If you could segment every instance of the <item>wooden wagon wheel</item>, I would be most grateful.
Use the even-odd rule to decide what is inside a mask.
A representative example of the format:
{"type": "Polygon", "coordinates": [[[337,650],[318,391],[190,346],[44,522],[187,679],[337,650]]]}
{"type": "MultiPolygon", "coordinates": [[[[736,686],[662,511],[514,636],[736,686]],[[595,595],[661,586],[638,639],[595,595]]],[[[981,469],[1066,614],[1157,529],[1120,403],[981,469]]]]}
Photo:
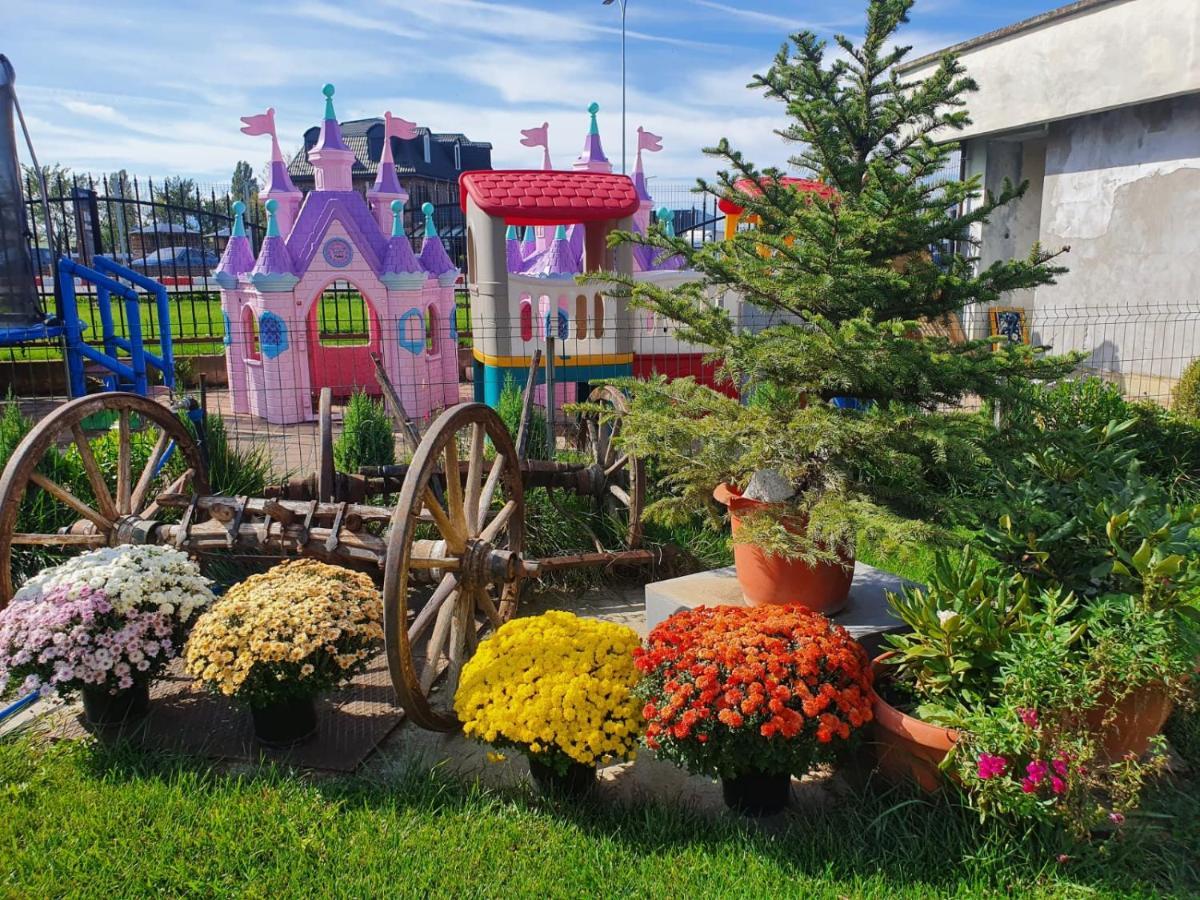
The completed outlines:
{"type": "Polygon", "coordinates": [[[198,445],[177,415],[161,404],[133,393],[109,392],[84,397],[64,404],[38,423],[16,447],[0,478],[0,607],[8,603],[14,592],[12,569],[14,545],[88,549],[127,542],[159,513],[154,499],[165,476],[160,472],[168,453],[182,456],[184,470],[162,493],[208,493],[207,474],[198,445]],[[84,419],[104,412],[115,414],[118,445],[115,471],[106,472],[99,463],[84,428],[84,419]],[[65,523],[51,534],[18,532],[22,502],[27,500],[50,504],[48,517],[65,523]],[[50,452],[69,450],[73,444],[89,488],[81,497],[59,482],[64,458],[50,452]],[[147,460],[138,473],[133,471],[135,432],[153,443],[147,460]]]}
{"type": "Polygon", "coordinates": [[[581,426],[581,449],[589,456],[594,475],[594,495],[601,511],[621,523],[624,529],[628,548],[637,548],[642,538],[642,515],[645,498],[646,473],[643,461],[619,450],[614,443],[621,430],[624,416],[628,409],[628,401],[620,390],[612,386],[602,386],[593,390],[588,399],[589,404],[604,404],[613,410],[610,415],[584,414],[581,426]]]}
{"type": "Polygon", "coordinates": [[[408,470],[390,528],[383,589],[385,642],[392,680],[407,715],[427,730],[452,731],[460,727],[452,702],[463,664],[475,650],[482,632],[499,626],[514,614],[524,565],[520,555],[524,533],[523,479],[512,440],[501,418],[485,404],[465,403],[446,410],[434,422],[419,445],[408,470]],[[446,503],[439,501],[433,485],[439,484],[446,503]],[[486,459],[489,441],[496,455],[486,459]],[[431,594],[422,590],[422,583],[433,589],[431,594]]]}
{"type": "Polygon", "coordinates": [[[319,394],[317,492],[319,501],[328,502],[334,500],[336,473],[333,447],[332,392],[330,387],[323,387],[319,394]]]}

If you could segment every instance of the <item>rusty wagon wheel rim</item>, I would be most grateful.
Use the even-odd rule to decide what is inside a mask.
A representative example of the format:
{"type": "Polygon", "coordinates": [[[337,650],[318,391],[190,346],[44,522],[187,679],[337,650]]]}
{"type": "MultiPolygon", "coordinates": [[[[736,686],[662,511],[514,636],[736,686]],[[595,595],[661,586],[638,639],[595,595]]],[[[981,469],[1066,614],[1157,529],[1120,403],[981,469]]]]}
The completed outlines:
{"type": "Polygon", "coordinates": [[[87,549],[115,545],[129,539],[136,523],[154,520],[159,510],[150,493],[161,480],[160,466],[168,452],[181,452],[188,466],[162,493],[174,493],[183,490],[203,494],[208,492],[207,474],[198,444],[175,413],[154,401],[132,393],[110,392],[86,396],[63,404],[35,425],[15,449],[0,478],[0,609],[13,597],[12,554],[14,546],[40,546],[87,549]],[[21,505],[31,486],[41,491],[48,500],[80,517],[60,533],[23,533],[17,531],[21,505]],[[81,498],[38,469],[51,448],[74,445],[93,497],[81,498]],[[86,418],[101,412],[117,413],[118,455],[116,470],[111,479],[100,467],[83,424],[86,418]],[[134,415],[144,428],[158,431],[148,459],[139,474],[132,471],[134,415]]]}
{"type": "Polygon", "coordinates": [[[612,413],[607,415],[584,414],[581,431],[582,449],[590,458],[589,463],[597,473],[597,489],[595,494],[599,511],[617,520],[623,528],[627,545],[631,550],[640,546],[643,534],[642,516],[645,500],[646,475],[644,461],[618,449],[615,442],[622,429],[624,416],[628,410],[628,400],[617,387],[606,385],[594,389],[587,399],[590,404],[603,404],[611,408],[612,413]]]}
{"type": "Polygon", "coordinates": [[[448,409],[436,419],[420,443],[407,472],[390,527],[383,589],[385,642],[391,678],[405,712],[420,726],[437,731],[456,731],[460,725],[452,704],[461,669],[485,632],[498,627],[515,613],[522,570],[524,507],[522,474],[512,440],[500,416],[484,404],[466,403],[448,409]],[[434,586],[432,595],[418,608],[413,594],[421,579],[434,586]],[[489,440],[496,454],[489,462],[485,451],[489,440]],[[466,466],[461,465],[460,449],[466,449],[466,466]]]}

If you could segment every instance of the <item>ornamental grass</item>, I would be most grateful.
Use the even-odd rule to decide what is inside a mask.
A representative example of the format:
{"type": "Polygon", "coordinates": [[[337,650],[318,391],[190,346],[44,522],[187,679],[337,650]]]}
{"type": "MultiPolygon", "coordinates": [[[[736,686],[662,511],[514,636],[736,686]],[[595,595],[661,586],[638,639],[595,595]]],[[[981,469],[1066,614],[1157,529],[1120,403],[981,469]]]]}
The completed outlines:
{"type": "Polygon", "coordinates": [[[235,586],[198,620],[186,647],[187,671],[212,690],[254,706],[318,695],[363,671],[382,641],[382,602],[374,584],[368,575],[311,560],[283,562],[265,573],[254,575],[235,586]]]}
{"type": "Polygon", "coordinates": [[[633,759],[641,728],[640,703],[632,691],[638,678],[632,655],[639,642],[637,634],[629,627],[553,610],[542,615],[511,620],[480,644],[476,653],[464,666],[454,705],[467,736],[503,748],[513,748],[561,772],[573,762],[589,766],[605,760],[633,759]]]}
{"type": "Polygon", "coordinates": [[[646,743],[660,757],[674,761],[696,774],[728,778],[755,772],[803,774],[815,760],[848,740],[871,719],[871,670],[865,651],[844,630],[819,614],[799,607],[767,606],[753,608],[704,606],[673,615],[650,632],[648,646],[634,651],[637,667],[644,675],[636,693],[645,700],[646,743]]]}

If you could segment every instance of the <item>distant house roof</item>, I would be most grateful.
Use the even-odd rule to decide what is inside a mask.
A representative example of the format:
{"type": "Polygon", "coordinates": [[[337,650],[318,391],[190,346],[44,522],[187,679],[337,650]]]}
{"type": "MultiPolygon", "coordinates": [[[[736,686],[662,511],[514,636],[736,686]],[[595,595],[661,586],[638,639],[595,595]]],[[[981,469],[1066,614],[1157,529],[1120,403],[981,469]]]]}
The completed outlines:
{"type": "Polygon", "coordinates": [[[483,211],[512,225],[552,225],[603,220],[631,216],[639,209],[640,201],[633,181],[626,175],[571,171],[521,170],[468,171],[460,177],[460,204],[465,212],[468,194],[483,211]]]}
{"type": "MultiPolygon", "coordinates": [[[[392,147],[397,173],[401,175],[417,175],[445,181],[456,181],[461,172],[478,169],[490,169],[492,144],[485,142],[472,141],[461,133],[437,133],[420,126],[414,139],[392,138],[392,147]],[[426,142],[427,138],[430,158],[426,159],[426,142]]],[[[375,176],[383,150],[384,122],[382,117],[346,121],[340,124],[343,143],[356,155],[351,175],[357,179],[375,176]]],[[[314,125],[304,133],[304,146],[287,166],[291,177],[313,177],[313,169],[307,155],[318,141],[320,129],[314,125]]]]}

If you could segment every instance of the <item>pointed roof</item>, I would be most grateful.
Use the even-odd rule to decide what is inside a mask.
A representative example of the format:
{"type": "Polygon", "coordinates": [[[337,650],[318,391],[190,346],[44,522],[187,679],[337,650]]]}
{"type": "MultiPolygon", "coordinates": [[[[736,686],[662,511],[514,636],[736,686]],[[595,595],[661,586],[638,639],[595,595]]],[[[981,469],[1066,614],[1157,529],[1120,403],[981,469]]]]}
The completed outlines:
{"type": "Polygon", "coordinates": [[[649,201],[652,199],[647,187],[643,164],[642,152],[640,146],[636,156],[633,177],[634,185],[639,198],[643,201],[649,201]]]}
{"type": "Polygon", "coordinates": [[[600,171],[611,172],[612,168],[611,163],[604,154],[598,127],[597,114],[600,108],[598,104],[594,102],[589,105],[590,123],[588,133],[585,138],[582,152],[573,164],[573,168],[579,170],[600,171]]]}
{"type": "Polygon", "coordinates": [[[457,274],[458,270],[447,254],[437,231],[433,215],[435,208],[432,203],[427,202],[422,205],[422,211],[425,216],[425,229],[421,252],[419,258],[421,266],[425,271],[440,278],[451,273],[457,274]]]}
{"type": "Polygon", "coordinates": [[[315,146],[315,150],[330,149],[348,151],[349,149],[343,142],[340,126],[336,117],[332,100],[335,90],[334,84],[328,83],[322,87],[322,92],[325,97],[325,111],[317,142],[315,146]]]}
{"type": "Polygon", "coordinates": [[[414,253],[410,242],[403,229],[403,214],[404,202],[398,199],[391,202],[392,217],[392,231],[388,242],[383,264],[383,272],[400,274],[423,273],[423,270],[414,253]]]}
{"type": "Polygon", "coordinates": [[[286,243],[280,233],[276,216],[279,201],[271,199],[266,202],[267,224],[266,236],[261,247],[256,264],[251,274],[251,278],[260,290],[289,290],[297,281],[294,265],[286,243]]]}
{"type": "Polygon", "coordinates": [[[553,242],[536,259],[527,272],[539,277],[552,278],[572,277],[581,272],[581,263],[579,257],[572,252],[564,225],[558,225],[553,242]]]}
{"type": "Polygon", "coordinates": [[[385,112],[385,122],[383,146],[375,180],[369,193],[408,196],[397,179],[392,147],[392,138],[390,134],[390,128],[393,118],[390,112],[385,112]]]}
{"type": "Polygon", "coordinates": [[[256,261],[245,233],[243,216],[246,206],[242,201],[236,201],[232,206],[234,221],[229,238],[216,271],[217,280],[222,286],[233,287],[237,281],[237,276],[250,271],[255,267],[256,261]]]}

